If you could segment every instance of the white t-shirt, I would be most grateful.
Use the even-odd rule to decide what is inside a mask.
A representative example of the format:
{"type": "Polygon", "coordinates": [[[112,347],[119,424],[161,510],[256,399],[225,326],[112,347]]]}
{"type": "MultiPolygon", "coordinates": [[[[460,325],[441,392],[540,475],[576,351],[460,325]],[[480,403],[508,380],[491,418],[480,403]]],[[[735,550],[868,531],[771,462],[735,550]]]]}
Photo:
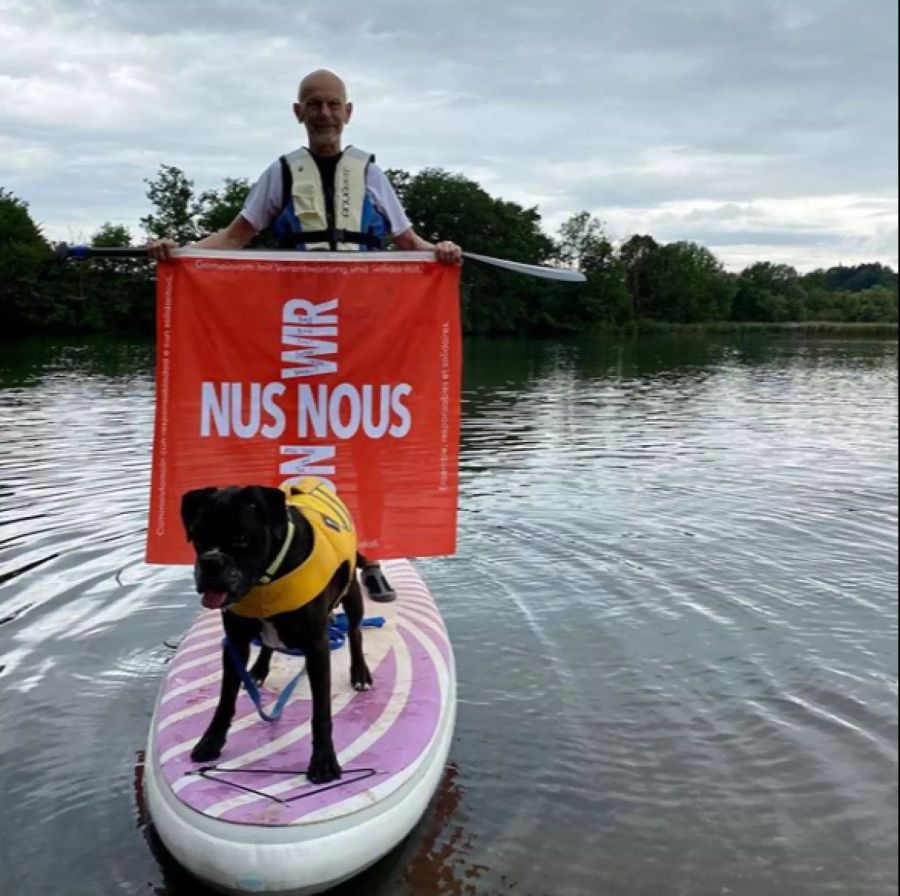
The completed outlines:
{"type": "MultiPolygon", "coordinates": [[[[277,158],[266,170],[252,188],[241,211],[241,215],[258,231],[266,230],[283,211],[284,191],[283,176],[281,160],[277,158]]],[[[366,181],[366,189],[376,208],[387,220],[390,234],[395,237],[410,229],[412,225],[407,216],[392,185],[382,170],[372,163],[367,166],[366,181]]]]}

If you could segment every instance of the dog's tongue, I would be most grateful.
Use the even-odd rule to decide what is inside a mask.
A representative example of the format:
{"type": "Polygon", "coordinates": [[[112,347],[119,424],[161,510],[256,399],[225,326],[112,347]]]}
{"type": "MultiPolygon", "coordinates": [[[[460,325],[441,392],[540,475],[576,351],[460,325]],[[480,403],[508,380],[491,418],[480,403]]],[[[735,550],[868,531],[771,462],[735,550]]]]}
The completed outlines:
{"type": "Polygon", "coordinates": [[[205,592],[201,601],[203,606],[209,609],[220,609],[225,602],[227,597],[225,592],[205,592]]]}

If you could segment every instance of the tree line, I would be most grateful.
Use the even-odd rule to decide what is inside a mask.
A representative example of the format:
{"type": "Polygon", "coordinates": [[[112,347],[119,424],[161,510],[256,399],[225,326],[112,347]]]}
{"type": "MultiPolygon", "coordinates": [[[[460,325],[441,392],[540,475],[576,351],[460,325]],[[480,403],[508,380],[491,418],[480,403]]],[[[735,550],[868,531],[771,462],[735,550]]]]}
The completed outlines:
{"type": "MultiPolygon", "coordinates": [[[[898,276],[891,268],[878,263],[834,267],[801,275],[789,265],[759,262],[738,273],[728,272],[709,249],[692,241],[661,243],[649,235],[636,234],[616,246],[605,233],[602,222],[585,210],[571,216],[552,237],[543,230],[538,210],[493,197],[472,179],[438,169],[427,169],[415,174],[393,169],[387,172],[417,231],[427,239],[452,239],[472,252],[534,264],[562,265],[583,271],[588,281],[578,288],[471,265],[464,266],[461,293],[464,332],[488,335],[542,335],[572,333],[603,326],[625,327],[644,322],[673,323],[829,321],[897,323],[898,317],[898,276]]],[[[5,333],[115,331],[152,332],[155,319],[155,266],[145,261],[101,259],[86,263],[62,263],[30,215],[25,201],[0,187],[0,319],[5,333]]],[[[182,245],[224,227],[240,210],[251,185],[245,179],[226,179],[220,189],[198,192],[183,170],[162,165],[155,177],[146,181],[151,212],[140,221],[146,236],[137,241],[127,228],[106,223],[89,239],[92,246],[133,246],[149,238],[170,237],[182,245]]],[[[251,247],[275,247],[270,235],[261,233],[251,247]]]]}

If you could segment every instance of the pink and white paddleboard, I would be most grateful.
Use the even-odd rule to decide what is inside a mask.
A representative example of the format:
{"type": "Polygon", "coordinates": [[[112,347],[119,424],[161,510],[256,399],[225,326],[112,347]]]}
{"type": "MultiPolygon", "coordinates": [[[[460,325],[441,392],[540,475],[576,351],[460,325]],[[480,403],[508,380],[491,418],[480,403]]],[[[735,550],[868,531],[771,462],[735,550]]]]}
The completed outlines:
{"type": "MultiPolygon", "coordinates": [[[[307,680],[302,678],[278,722],[263,722],[248,695],[242,689],[228,740],[212,771],[190,761],[190,751],[204,731],[217,704],[221,674],[221,613],[204,610],[183,640],[168,667],[151,721],[144,784],[151,817],[163,843],[181,864],[210,885],[226,893],[269,893],[296,896],[321,892],[359,873],[395,847],[421,818],[443,775],[452,736],[456,709],[456,684],[453,654],[442,618],[428,589],[408,561],[385,561],[384,569],[399,597],[391,604],[366,603],[365,617],[384,616],[384,627],[364,629],[364,650],[376,684],[369,692],[354,692],[349,683],[349,647],[332,651],[332,705],[335,749],[345,773],[338,785],[312,786],[303,773],[310,756],[311,699],[307,680]]],[[[271,708],[283,687],[302,669],[303,660],[276,654],[262,694],[264,708],[271,708]]]]}

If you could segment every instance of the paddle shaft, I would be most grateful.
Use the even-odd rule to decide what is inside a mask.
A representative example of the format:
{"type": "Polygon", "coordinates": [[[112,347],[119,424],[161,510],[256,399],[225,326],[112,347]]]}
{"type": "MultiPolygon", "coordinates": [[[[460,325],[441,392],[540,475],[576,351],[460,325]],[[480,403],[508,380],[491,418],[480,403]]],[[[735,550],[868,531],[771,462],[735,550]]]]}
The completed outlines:
{"type": "MultiPolygon", "coordinates": [[[[465,258],[476,262],[522,274],[565,282],[585,282],[585,276],[578,271],[521,263],[468,252],[462,252],[465,258]]],[[[57,248],[57,255],[63,259],[87,260],[94,258],[150,258],[147,248],[127,247],[109,247],[69,246],[62,242],[57,248]]]]}

